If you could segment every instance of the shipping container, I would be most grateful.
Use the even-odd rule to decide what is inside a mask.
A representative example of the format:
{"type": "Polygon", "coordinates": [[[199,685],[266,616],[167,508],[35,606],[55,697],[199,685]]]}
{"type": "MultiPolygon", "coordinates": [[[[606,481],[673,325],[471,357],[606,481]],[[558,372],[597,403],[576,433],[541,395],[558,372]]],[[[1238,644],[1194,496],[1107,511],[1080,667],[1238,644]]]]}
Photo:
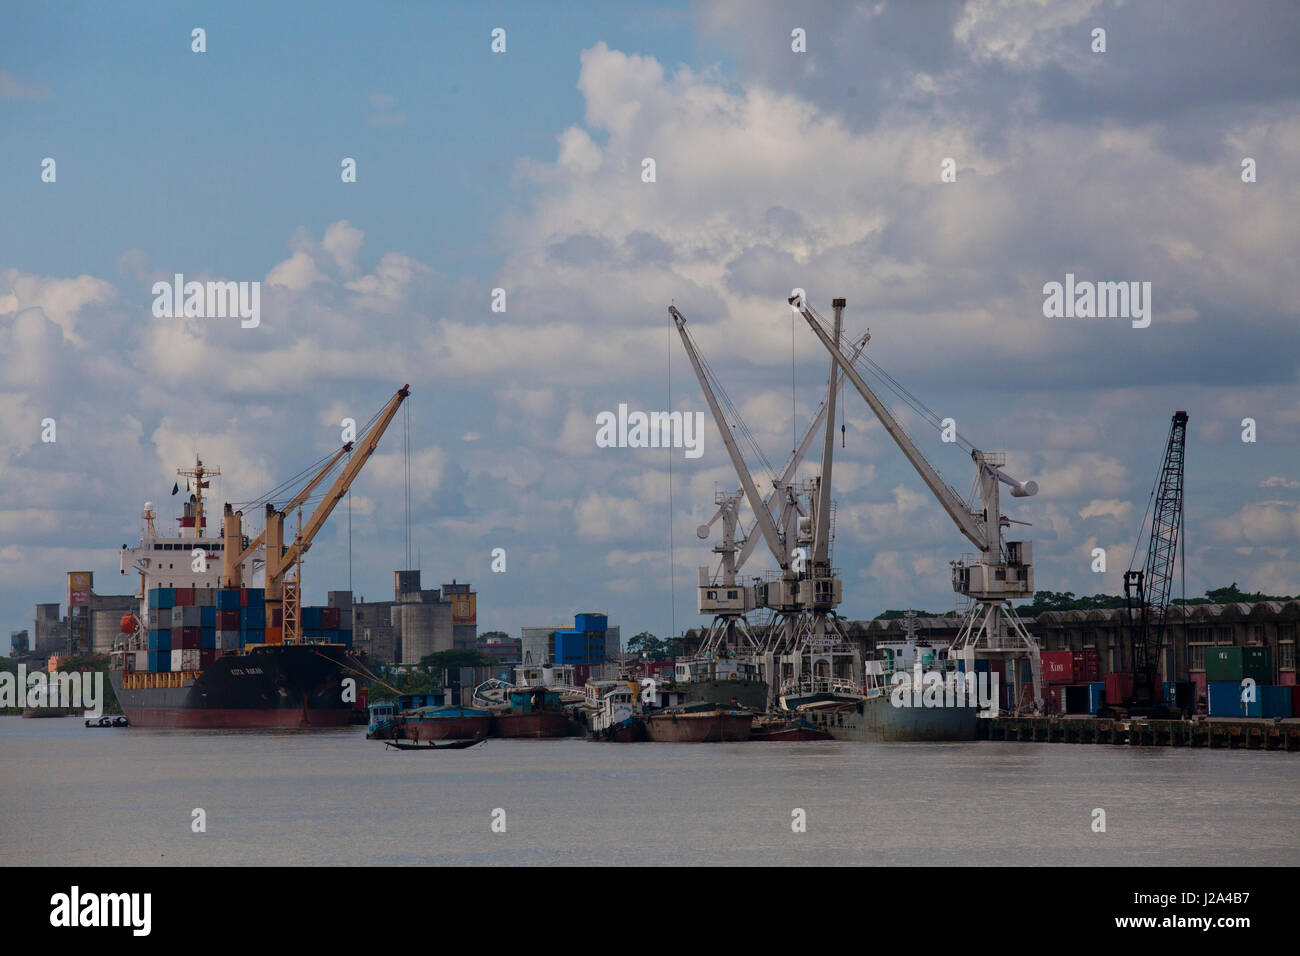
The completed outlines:
{"type": "Polygon", "coordinates": [[[1249,677],[1259,683],[1271,683],[1273,677],[1269,649],[1262,645],[1246,646],[1214,646],[1206,649],[1206,678],[1208,682],[1240,681],[1249,677]]]}
{"type": "Polygon", "coordinates": [[[217,645],[216,642],[216,630],[211,628],[202,628],[200,631],[200,649],[215,649],[217,645]]]}
{"type": "Polygon", "coordinates": [[[246,646],[266,643],[264,629],[245,629],[240,631],[240,637],[242,646],[246,646]]]}
{"type": "Polygon", "coordinates": [[[200,656],[201,652],[197,649],[176,649],[171,652],[171,665],[169,669],[173,672],[200,670],[200,656]]]}
{"type": "Polygon", "coordinates": [[[1105,681],[1090,681],[1088,685],[1090,689],[1089,704],[1089,713],[1096,714],[1105,703],[1105,681]]]}
{"type": "Polygon", "coordinates": [[[215,606],[199,606],[200,616],[200,626],[207,628],[212,628],[216,626],[216,610],[215,606]]]}
{"type": "Polygon", "coordinates": [[[195,627],[184,627],[178,632],[173,628],[173,649],[181,649],[198,650],[201,645],[201,628],[195,627]]]}
{"type": "Polygon", "coordinates": [[[269,627],[265,629],[265,644],[281,644],[283,641],[283,631],[282,627],[277,626],[275,627],[269,627]]]}
{"type": "Polygon", "coordinates": [[[328,630],[337,630],[339,626],[339,609],[334,607],[326,607],[321,609],[321,614],[322,628],[328,630]]]}
{"type": "Polygon", "coordinates": [[[1288,686],[1292,686],[1296,684],[1296,672],[1292,670],[1291,671],[1281,670],[1278,676],[1278,684],[1288,686]]]}
{"type": "Polygon", "coordinates": [[[173,638],[173,632],[169,629],[164,630],[150,631],[147,640],[147,646],[150,651],[163,651],[168,653],[172,650],[173,638]]]}
{"type": "Polygon", "coordinates": [[[220,653],[215,649],[204,649],[200,651],[199,668],[205,670],[213,664],[220,653]]]}
{"type": "Polygon", "coordinates": [[[259,604],[257,605],[250,605],[241,609],[240,616],[240,626],[246,628],[255,628],[260,629],[266,627],[266,614],[264,605],[259,604]]]}
{"type": "Polygon", "coordinates": [[[1134,683],[1132,674],[1124,672],[1113,672],[1106,675],[1104,682],[1105,688],[1104,695],[1106,703],[1110,706],[1122,706],[1133,698],[1134,683]]]}
{"type": "Polygon", "coordinates": [[[282,622],[283,612],[281,606],[275,606],[272,611],[270,619],[267,626],[278,628],[282,627],[283,621],[282,622]]]}
{"type": "Polygon", "coordinates": [[[1293,716],[1292,701],[1292,690],[1290,686],[1261,684],[1256,687],[1261,706],[1261,716],[1268,718],[1289,718],[1293,716]]]}
{"type": "Polygon", "coordinates": [[[216,602],[215,606],[220,610],[233,610],[238,612],[241,606],[241,593],[240,589],[224,588],[218,591],[216,595],[216,602]]]}
{"type": "Polygon", "coordinates": [[[209,587],[201,588],[195,587],[195,605],[203,607],[215,607],[215,590],[209,587]]]}
{"type": "Polygon", "coordinates": [[[1068,684],[1073,682],[1073,651],[1048,651],[1041,653],[1041,657],[1044,682],[1051,684],[1068,684]]]}
{"type": "Polygon", "coordinates": [[[313,629],[320,629],[322,626],[322,608],[318,607],[302,607],[301,614],[300,626],[302,630],[313,629]]]}
{"type": "Polygon", "coordinates": [[[223,630],[238,630],[241,622],[241,611],[237,608],[232,610],[217,609],[216,614],[216,628],[223,630]]]}
{"type": "Polygon", "coordinates": [[[175,588],[154,588],[149,591],[149,608],[154,610],[163,609],[169,609],[175,606],[176,601],[175,588]]]}
{"type": "Polygon", "coordinates": [[[241,590],[241,607],[259,606],[264,604],[265,596],[264,588],[245,588],[241,590]]]}
{"type": "Polygon", "coordinates": [[[174,600],[176,606],[194,606],[194,587],[174,588],[174,600]]]}
{"type": "Polygon", "coordinates": [[[1064,705],[1064,713],[1074,715],[1081,715],[1091,713],[1089,709],[1089,701],[1091,689],[1089,684],[1062,685],[1062,697],[1064,705]]]}
{"type": "Polygon", "coordinates": [[[1291,685],[1292,701],[1292,716],[1300,716],[1300,685],[1291,685]]]}
{"type": "Polygon", "coordinates": [[[1073,677],[1074,681],[1091,683],[1100,679],[1100,664],[1098,652],[1094,649],[1086,649],[1072,652],[1072,659],[1073,677]]]}
{"type": "Polygon", "coordinates": [[[155,673],[162,672],[169,672],[171,669],[171,649],[166,650],[151,650],[147,652],[148,656],[148,670],[155,673]]]}
{"type": "Polygon", "coordinates": [[[353,633],[351,629],[337,631],[338,642],[349,648],[353,647],[353,633]]]}

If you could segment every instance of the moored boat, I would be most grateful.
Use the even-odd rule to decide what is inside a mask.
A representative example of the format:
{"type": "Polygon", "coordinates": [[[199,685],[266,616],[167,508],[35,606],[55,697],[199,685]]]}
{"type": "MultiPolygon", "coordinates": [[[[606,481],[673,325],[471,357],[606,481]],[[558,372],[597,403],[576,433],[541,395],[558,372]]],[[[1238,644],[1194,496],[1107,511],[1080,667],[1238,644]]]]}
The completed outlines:
{"type": "Polygon", "coordinates": [[[833,739],[829,732],[821,728],[805,717],[800,716],[795,718],[779,717],[757,718],[752,729],[750,739],[756,741],[785,742],[808,741],[821,741],[833,739]]]}
{"type": "Polygon", "coordinates": [[[492,714],[492,735],[504,738],[554,738],[570,736],[570,720],[562,706],[559,692],[539,685],[534,687],[513,688],[508,692],[509,702],[508,709],[495,710],[492,714]]]}
{"type": "Polygon", "coordinates": [[[647,714],[644,719],[647,736],[651,742],[673,742],[680,743],[745,741],[749,739],[753,722],[753,714],[748,711],[720,707],[715,704],[704,703],[677,708],[671,708],[647,714]]]}

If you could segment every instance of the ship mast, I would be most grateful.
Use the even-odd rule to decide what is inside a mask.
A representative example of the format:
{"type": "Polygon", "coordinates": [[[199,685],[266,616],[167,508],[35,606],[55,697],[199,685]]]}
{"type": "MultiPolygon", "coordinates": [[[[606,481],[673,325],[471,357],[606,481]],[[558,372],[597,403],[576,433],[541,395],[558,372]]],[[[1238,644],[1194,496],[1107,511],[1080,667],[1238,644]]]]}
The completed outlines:
{"type": "Polygon", "coordinates": [[[221,475],[220,469],[206,469],[201,460],[196,457],[196,463],[194,469],[177,469],[177,475],[192,479],[193,491],[196,499],[194,521],[194,538],[202,538],[203,520],[203,490],[207,485],[203,478],[221,475]]]}

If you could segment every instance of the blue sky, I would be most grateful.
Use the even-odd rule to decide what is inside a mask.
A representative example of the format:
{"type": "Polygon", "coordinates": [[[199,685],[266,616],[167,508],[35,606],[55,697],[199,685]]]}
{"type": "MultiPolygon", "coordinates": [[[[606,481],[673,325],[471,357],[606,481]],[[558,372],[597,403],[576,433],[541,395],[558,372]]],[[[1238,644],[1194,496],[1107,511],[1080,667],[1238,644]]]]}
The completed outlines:
{"type": "MultiPolygon", "coordinates": [[[[716,0],[694,4],[417,4],[6,6],[0,45],[0,586],[0,629],[29,627],[34,603],[61,599],[64,570],[94,568],[99,592],[124,591],[114,554],[136,535],[141,502],[166,501],[175,473],[196,450],[224,472],[217,495],[247,501],[331,450],[344,415],[364,422],[404,382],[412,383],[413,524],[427,586],[468,578],[479,590],[480,630],[567,621],[575,611],[604,611],[629,634],[673,629],[669,579],[675,579],[676,630],[694,625],[694,569],[713,557],[693,530],[713,514],[713,489],[736,484],[711,421],[700,460],[673,459],[674,574],[668,572],[668,466],[664,451],[595,448],[595,415],[620,405],[649,410],[673,408],[706,411],[665,309],[674,300],[773,462],[820,400],[828,360],[806,328],[792,328],[783,297],[800,285],[822,311],[844,294],[848,330],[872,329],[872,356],[982,448],[1006,450],[1012,471],[1043,488],[1012,511],[1030,522],[1040,589],[1117,592],[1174,409],[1188,409],[1188,592],[1233,582],[1275,593],[1300,593],[1300,412],[1294,210],[1300,206],[1300,81],[1293,66],[1300,19],[1293,5],[1126,4],[1073,0],[1043,8],[992,2],[774,4],[716,0]],[[172,275],[263,282],[262,327],[152,317],[150,285],[172,275]],[[1045,319],[1042,286],[1069,273],[1096,281],[1152,281],[1154,322],[1045,319]],[[488,572],[492,547],[507,548],[508,573],[488,572]],[[340,182],[342,157],[358,160],[358,183],[340,182]],[[58,419],[58,443],[39,441],[44,417],[58,419]],[[1108,573],[1090,572],[1092,548],[1107,549],[1108,573]],[[940,161],[956,158],[957,183],[940,183],[940,161]],[[1243,417],[1258,421],[1258,442],[1239,441],[1243,417]],[[192,27],[207,30],[207,53],[190,52],[192,27]],[[490,53],[493,28],[507,30],[507,54],[490,53]],[[791,28],[806,30],[808,53],[790,50],[791,28]],[[1089,50],[1096,26],[1108,30],[1107,53],[1089,50]],[[40,181],[45,156],[57,159],[57,183],[40,181]],[[494,287],[508,290],[507,312],[490,311],[494,287]],[[657,159],[657,182],[640,181],[644,157],[657,159]],[[1240,181],[1244,156],[1257,161],[1258,181],[1240,181]]],[[[967,546],[853,392],[846,394],[847,444],[836,470],[837,552],[850,617],[869,617],[890,606],[952,607],[946,564],[967,546]]],[[[400,443],[392,433],[353,490],[353,580],[358,594],[386,595],[404,552],[400,443]]],[[[309,602],[347,584],[346,521],[341,511],[317,540],[303,577],[309,602]]],[[[970,483],[969,460],[912,421],[917,441],[958,491],[970,483]]]]}

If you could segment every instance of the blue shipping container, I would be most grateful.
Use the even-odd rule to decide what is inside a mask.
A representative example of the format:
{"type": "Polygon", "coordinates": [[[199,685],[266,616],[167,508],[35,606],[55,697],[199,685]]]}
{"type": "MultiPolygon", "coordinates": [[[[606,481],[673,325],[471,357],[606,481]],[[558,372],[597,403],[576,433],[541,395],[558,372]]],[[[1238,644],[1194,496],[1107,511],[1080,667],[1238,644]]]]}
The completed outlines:
{"type": "Polygon", "coordinates": [[[175,606],[175,588],[154,588],[149,591],[149,605],[150,609],[169,609],[175,606]]]}
{"type": "Polygon", "coordinates": [[[157,651],[170,653],[172,649],[172,632],[169,628],[149,632],[147,647],[149,651],[157,651]]]}
{"type": "Polygon", "coordinates": [[[216,624],[216,606],[202,606],[200,609],[200,626],[206,628],[214,628],[216,624]]]}
{"type": "Polygon", "coordinates": [[[1264,717],[1263,701],[1272,693],[1271,685],[1263,684],[1255,685],[1255,700],[1242,701],[1243,687],[1239,681],[1225,681],[1221,682],[1210,682],[1207,686],[1207,708],[1210,717],[1264,717]]]}
{"type": "Polygon", "coordinates": [[[350,630],[340,630],[337,632],[338,638],[337,642],[342,644],[349,648],[353,647],[353,632],[350,630]]]}
{"type": "Polygon", "coordinates": [[[147,652],[148,656],[148,670],[151,672],[165,672],[170,671],[171,655],[171,650],[161,651],[151,650],[147,652]]]}
{"type": "Polygon", "coordinates": [[[1104,680],[1097,682],[1089,682],[1089,714],[1097,714],[1104,702],[1105,684],[1104,680]]]}
{"type": "Polygon", "coordinates": [[[241,625],[246,628],[251,629],[260,629],[265,628],[266,624],[265,604],[251,605],[241,609],[241,625]]]}
{"type": "Polygon", "coordinates": [[[200,632],[200,649],[216,649],[216,633],[214,629],[203,628],[200,632]]]}
{"type": "Polygon", "coordinates": [[[1262,707],[1262,716],[1266,718],[1292,718],[1292,687],[1283,685],[1258,685],[1257,691],[1262,707]]]}
{"type": "Polygon", "coordinates": [[[216,595],[216,603],[215,605],[218,610],[241,610],[240,593],[239,589],[234,589],[224,588],[219,590],[216,595]]]}
{"type": "Polygon", "coordinates": [[[263,605],[265,600],[265,588],[246,588],[247,606],[259,605],[263,605]]]}
{"type": "Polygon", "coordinates": [[[304,631],[309,630],[319,630],[322,626],[322,622],[323,616],[321,607],[304,607],[302,610],[302,617],[301,626],[304,631]]]}

